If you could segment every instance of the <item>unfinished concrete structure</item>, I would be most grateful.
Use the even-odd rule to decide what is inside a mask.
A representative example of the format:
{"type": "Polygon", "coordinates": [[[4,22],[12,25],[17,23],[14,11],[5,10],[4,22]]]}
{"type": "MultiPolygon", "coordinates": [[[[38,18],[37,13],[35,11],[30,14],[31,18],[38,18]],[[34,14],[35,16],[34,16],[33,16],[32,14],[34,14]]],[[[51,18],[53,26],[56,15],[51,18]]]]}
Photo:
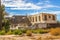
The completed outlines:
{"type": "Polygon", "coordinates": [[[15,16],[17,15],[13,16],[12,17],[10,20],[11,26],[10,24],[10,29],[15,29],[26,28],[31,25],[31,24],[28,18],[26,17],[28,16],[24,16],[20,15],[22,16],[15,16]]]}
{"type": "Polygon", "coordinates": [[[13,16],[11,20],[10,19],[11,22],[10,29],[18,29],[22,27],[24,28],[28,27],[26,28],[34,28],[32,29],[39,28],[44,28],[51,27],[55,27],[57,23],[57,19],[56,21],[57,17],[56,19],[56,14],[51,14],[45,13],[41,13],[39,14],[32,15],[26,16],[13,16]]]}
{"type": "Polygon", "coordinates": [[[56,26],[57,20],[56,21],[57,17],[56,19],[56,14],[52,14],[44,13],[39,13],[41,14],[37,14],[29,16],[29,19],[32,24],[36,29],[36,27],[39,28],[45,28],[53,26],[56,26]]]}

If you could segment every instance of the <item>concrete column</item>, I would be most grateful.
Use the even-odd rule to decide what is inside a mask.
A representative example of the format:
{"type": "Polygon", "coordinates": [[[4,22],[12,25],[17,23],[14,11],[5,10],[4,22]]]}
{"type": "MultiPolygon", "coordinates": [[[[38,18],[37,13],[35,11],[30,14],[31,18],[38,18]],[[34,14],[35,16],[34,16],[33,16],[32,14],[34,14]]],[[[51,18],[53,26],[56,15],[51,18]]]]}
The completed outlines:
{"type": "Polygon", "coordinates": [[[34,17],[34,23],[35,21],[35,15],[34,17]]]}
{"type": "Polygon", "coordinates": [[[51,15],[51,20],[53,20],[53,17],[51,15]]]}
{"type": "Polygon", "coordinates": [[[32,23],[33,21],[33,16],[32,18],[32,23]]]}
{"type": "Polygon", "coordinates": [[[39,16],[37,14],[37,22],[39,22],[39,16]]]}
{"type": "Polygon", "coordinates": [[[36,15],[35,17],[35,23],[36,21],[36,15]]]}
{"type": "Polygon", "coordinates": [[[33,17],[33,23],[34,21],[34,15],[33,17]]]}
{"type": "Polygon", "coordinates": [[[39,14],[39,23],[41,20],[41,18],[39,14]]]}
{"type": "Polygon", "coordinates": [[[32,18],[32,23],[34,20],[33,19],[33,15],[32,18]]]}
{"type": "Polygon", "coordinates": [[[34,16],[34,20],[36,23],[36,16],[34,16]]]}
{"type": "Polygon", "coordinates": [[[31,23],[32,21],[32,16],[31,18],[31,23]]]}
{"type": "Polygon", "coordinates": [[[31,21],[31,16],[29,20],[31,21]]]}
{"type": "Polygon", "coordinates": [[[47,15],[47,21],[51,20],[50,19],[49,16],[51,15],[47,15]]]}

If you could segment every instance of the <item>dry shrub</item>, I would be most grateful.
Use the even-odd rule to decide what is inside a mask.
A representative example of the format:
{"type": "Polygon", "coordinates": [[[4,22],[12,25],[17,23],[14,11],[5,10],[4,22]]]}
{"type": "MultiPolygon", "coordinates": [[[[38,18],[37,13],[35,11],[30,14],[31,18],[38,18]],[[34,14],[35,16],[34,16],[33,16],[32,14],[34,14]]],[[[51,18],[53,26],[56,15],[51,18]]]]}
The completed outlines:
{"type": "Polygon", "coordinates": [[[60,35],[60,28],[52,28],[50,31],[51,36],[52,35],[56,35],[54,36],[60,35]]]}
{"type": "Polygon", "coordinates": [[[27,36],[32,36],[32,31],[31,30],[27,30],[26,33],[27,36]]]}

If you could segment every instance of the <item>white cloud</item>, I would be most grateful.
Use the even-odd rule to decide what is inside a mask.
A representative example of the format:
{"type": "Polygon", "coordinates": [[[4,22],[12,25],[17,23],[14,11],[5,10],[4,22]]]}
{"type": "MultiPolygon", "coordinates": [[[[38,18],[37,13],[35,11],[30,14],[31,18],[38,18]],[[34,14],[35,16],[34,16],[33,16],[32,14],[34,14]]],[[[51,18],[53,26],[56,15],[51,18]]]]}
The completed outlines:
{"type": "Polygon", "coordinates": [[[32,13],[28,14],[28,15],[32,15],[40,13],[41,12],[36,12],[32,13]]]}
{"type": "Polygon", "coordinates": [[[59,14],[60,16],[60,11],[50,11],[46,12],[42,12],[44,13],[55,14],[58,16],[59,14]]]}
{"type": "Polygon", "coordinates": [[[48,4],[46,4],[43,2],[38,2],[37,5],[32,3],[28,3],[24,2],[27,0],[22,1],[24,0],[3,0],[2,3],[7,7],[11,7],[11,10],[30,10],[31,9],[40,10],[44,8],[56,7],[57,9],[57,7],[60,8],[60,6],[57,6],[49,4],[49,1],[48,0],[44,1],[48,4]],[[37,7],[38,3],[39,5],[44,4],[43,6],[38,6],[37,7]],[[8,2],[9,2],[9,3],[8,4],[8,2]]]}
{"type": "Polygon", "coordinates": [[[31,15],[42,13],[46,13],[53,14],[60,15],[60,11],[50,11],[46,12],[35,12],[28,14],[31,15]]]}
{"type": "Polygon", "coordinates": [[[46,3],[50,3],[50,1],[49,0],[45,0],[46,3]]]}
{"type": "Polygon", "coordinates": [[[52,3],[48,0],[44,0],[43,2],[38,2],[37,5],[43,5],[40,7],[45,8],[54,8],[52,7],[56,8],[60,8],[60,6],[55,5],[51,4],[52,3]]]}
{"type": "Polygon", "coordinates": [[[38,10],[36,9],[41,9],[41,7],[39,6],[37,6],[31,3],[26,3],[28,4],[20,4],[20,6],[16,5],[16,8],[11,8],[12,10],[15,9],[14,10],[18,9],[25,10],[34,9],[38,10]],[[18,6],[18,7],[17,8],[17,6],[18,6]]]}
{"type": "Polygon", "coordinates": [[[38,2],[37,5],[42,5],[44,3],[42,2],[38,2]]]}
{"type": "Polygon", "coordinates": [[[22,13],[22,14],[21,13],[17,13],[16,11],[16,13],[14,12],[10,12],[9,16],[18,15],[24,15],[26,15],[22,13]]]}
{"type": "Polygon", "coordinates": [[[14,0],[11,2],[7,3],[8,1],[5,3],[6,2],[2,3],[7,7],[14,7],[10,9],[14,10],[19,9],[25,10],[34,9],[41,9],[41,7],[36,5],[32,3],[25,3],[25,1],[21,0],[14,0]]]}
{"type": "Polygon", "coordinates": [[[45,7],[43,8],[50,8],[51,7],[60,8],[60,6],[50,5],[52,4],[47,4],[43,6],[45,7]]]}

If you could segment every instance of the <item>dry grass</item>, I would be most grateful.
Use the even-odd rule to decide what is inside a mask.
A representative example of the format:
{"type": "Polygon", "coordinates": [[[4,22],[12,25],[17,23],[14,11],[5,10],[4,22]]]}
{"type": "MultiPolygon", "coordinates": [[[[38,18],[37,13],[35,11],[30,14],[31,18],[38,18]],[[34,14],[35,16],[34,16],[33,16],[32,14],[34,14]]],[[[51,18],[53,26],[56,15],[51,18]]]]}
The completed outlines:
{"type": "Polygon", "coordinates": [[[51,28],[50,32],[48,32],[52,35],[56,35],[54,36],[60,35],[60,28],[51,28]]]}
{"type": "Polygon", "coordinates": [[[32,36],[32,31],[31,30],[27,30],[26,33],[27,36],[32,36]]]}

